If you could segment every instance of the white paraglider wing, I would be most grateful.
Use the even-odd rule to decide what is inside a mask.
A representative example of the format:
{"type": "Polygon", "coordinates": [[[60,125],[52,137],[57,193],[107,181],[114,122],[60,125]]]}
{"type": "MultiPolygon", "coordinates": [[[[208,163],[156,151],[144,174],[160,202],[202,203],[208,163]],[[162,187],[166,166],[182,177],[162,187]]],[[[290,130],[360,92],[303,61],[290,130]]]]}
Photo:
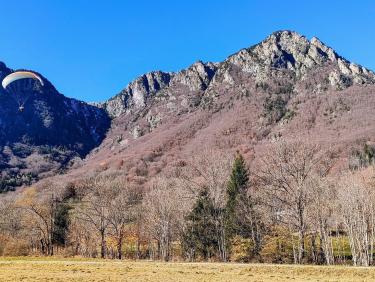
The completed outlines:
{"type": "Polygon", "coordinates": [[[17,71],[10,74],[3,79],[2,84],[3,87],[16,101],[18,103],[20,112],[24,111],[24,106],[32,94],[34,90],[35,83],[38,83],[42,86],[44,86],[43,80],[39,76],[32,72],[26,71],[17,71]]]}
{"type": "Polygon", "coordinates": [[[13,73],[12,73],[7,76],[3,79],[2,84],[2,85],[5,90],[7,86],[13,82],[22,79],[30,78],[33,79],[38,80],[42,86],[44,85],[43,81],[39,76],[34,73],[26,71],[18,71],[13,73]]]}

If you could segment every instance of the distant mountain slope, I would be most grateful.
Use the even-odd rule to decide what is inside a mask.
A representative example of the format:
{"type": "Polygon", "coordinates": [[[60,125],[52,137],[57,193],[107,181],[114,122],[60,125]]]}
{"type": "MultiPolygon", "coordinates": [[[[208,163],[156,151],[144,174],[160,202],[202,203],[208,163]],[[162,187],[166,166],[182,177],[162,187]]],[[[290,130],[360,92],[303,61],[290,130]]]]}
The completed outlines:
{"type": "Polygon", "coordinates": [[[128,175],[128,179],[141,185],[156,175],[184,164],[185,160],[207,148],[229,151],[240,150],[253,166],[271,143],[280,138],[310,140],[321,143],[324,148],[333,148],[339,157],[338,169],[347,169],[349,164],[358,162],[354,153],[363,148],[364,144],[375,144],[375,76],[372,71],[346,60],[315,37],[309,40],[295,32],[281,31],[272,34],[259,44],[239,51],[220,63],[208,63],[198,62],[186,69],[176,73],[169,73],[157,71],[143,75],[131,83],[120,93],[108,101],[100,104],[113,118],[110,130],[100,146],[91,152],[81,167],[71,170],[68,174],[69,180],[104,171],[120,171],[128,175]]]}
{"type": "Polygon", "coordinates": [[[339,159],[336,169],[343,170],[360,163],[358,152],[363,149],[364,144],[375,147],[375,74],[362,66],[349,62],[316,38],[309,40],[296,32],[278,31],[252,47],[243,49],[219,63],[196,62],[186,69],[175,73],[156,71],[140,76],[112,99],[96,105],[105,110],[112,119],[111,126],[106,136],[97,148],[91,151],[82,163],[77,163],[66,175],[54,176],[64,182],[78,180],[89,175],[114,171],[126,174],[130,182],[142,185],[158,174],[184,165],[191,156],[201,154],[207,148],[233,152],[239,149],[253,167],[267,149],[268,145],[278,139],[314,141],[334,150],[339,159]]]}
{"type": "MultiPolygon", "coordinates": [[[[74,99],[68,98],[59,93],[47,79],[43,77],[44,86],[33,94],[27,101],[23,112],[19,111],[19,106],[14,98],[1,87],[0,92],[0,165],[1,169],[0,190],[5,190],[15,186],[41,177],[45,174],[53,174],[66,168],[72,160],[82,158],[92,149],[101,143],[110,124],[110,119],[103,110],[74,99]]],[[[0,63],[0,80],[13,71],[0,63]]]]}

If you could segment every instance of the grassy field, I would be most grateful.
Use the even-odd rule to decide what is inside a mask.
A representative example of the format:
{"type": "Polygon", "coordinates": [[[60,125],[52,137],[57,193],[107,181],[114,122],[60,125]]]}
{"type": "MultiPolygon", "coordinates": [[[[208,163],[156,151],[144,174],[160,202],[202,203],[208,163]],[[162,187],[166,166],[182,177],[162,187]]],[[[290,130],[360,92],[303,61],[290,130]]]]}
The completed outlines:
{"type": "Polygon", "coordinates": [[[360,268],[336,266],[337,267],[311,266],[272,265],[254,264],[231,264],[209,263],[166,263],[141,261],[137,262],[129,261],[97,260],[69,259],[19,258],[0,258],[0,281],[197,281],[201,282],[208,281],[320,281],[375,281],[375,268],[360,268]]]}

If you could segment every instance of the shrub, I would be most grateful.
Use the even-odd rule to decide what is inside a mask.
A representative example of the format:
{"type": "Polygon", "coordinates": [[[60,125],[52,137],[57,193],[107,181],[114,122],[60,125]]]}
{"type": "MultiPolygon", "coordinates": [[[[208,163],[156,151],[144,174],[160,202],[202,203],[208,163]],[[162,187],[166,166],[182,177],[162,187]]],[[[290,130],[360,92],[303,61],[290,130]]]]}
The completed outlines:
{"type": "Polygon", "coordinates": [[[230,255],[231,261],[238,262],[248,262],[251,260],[254,247],[251,239],[242,237],[237,235],[237,236],[233,237],[230,242],[231,246],[231,251],[230,255]]]}
{"type": "Polygon", "coordinates": [[[18,238],[8,237],[4,237],[0,239],[0,255],[3,256],[25,256],[30,255],[30,250],[26,241],[23,240],[18,238]]]}
{"type": "Polygon", "coordinates": [[[274,96],[272,96],[266,97],[265,101],[263,105],[264,109],[264,115],[268,120],[268,122],[278,122],[285,115],[287,110],[286,108],[287,102],[282,96],[278,95],[274,96]]]}
{"type": "Polygon", "coordinates": [[[269,235],[265,236],[264,243],[263,247],[261,251],[261,255],[262,259],[266,262],[273,263],[289,263],[293,262],[293,240],[293,236],[287,228],[279,226],[274,226],[271,231],[269,235]]]}

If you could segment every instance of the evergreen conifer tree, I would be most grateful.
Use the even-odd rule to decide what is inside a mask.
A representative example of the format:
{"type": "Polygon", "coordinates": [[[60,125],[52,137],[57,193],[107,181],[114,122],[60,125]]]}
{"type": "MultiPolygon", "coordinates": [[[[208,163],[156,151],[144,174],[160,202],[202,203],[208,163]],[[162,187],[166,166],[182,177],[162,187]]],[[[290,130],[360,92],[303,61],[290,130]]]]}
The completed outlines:
{"type": "Polygon", "coordinates": [[[227,188],[226,218],[226,226],[228,239],[234,236],[238,230],[239,227],[237,217],[237,209],[238,205],[241,195],[245,196],[247,187],[248,189],[249,179],[248,170],[247,170],[245,161],[242,155],[238,151],[234,162],[231,174],[229,180],[227,188]]]}
{"type": "Polygon", "coordinates": [[[210,197],[207,189],[203,189],[199,195],[197,200],[191,212],[187,217],[187,225],[186,232],[184,235],[184,247],[189,254],[190,252],[191,260],[197,255],[202,256],[205,260],[210,258],[214,254],[217,244],[217,238],[215,222],[215,211],[214,206],[210,197]]]}

